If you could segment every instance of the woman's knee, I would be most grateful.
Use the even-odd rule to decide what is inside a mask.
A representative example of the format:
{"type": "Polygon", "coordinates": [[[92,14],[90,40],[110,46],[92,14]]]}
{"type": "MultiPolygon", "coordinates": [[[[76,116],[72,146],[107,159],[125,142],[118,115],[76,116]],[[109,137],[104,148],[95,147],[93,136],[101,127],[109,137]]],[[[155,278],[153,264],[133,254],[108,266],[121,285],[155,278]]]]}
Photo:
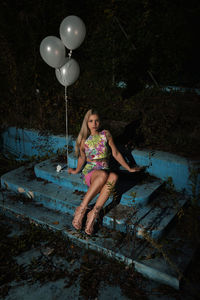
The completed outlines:
{"type": "Polygon", "coordinates": [[[107,181],[108,181],[114,184],[116,183],[118,179],[118,175],[115,173],[110,173],[107,179],[107,181]]]}
{"type": "Polygon", "coordinates": [[[91,182],[98,181],[99,185],[104,185],[107,180],[108,176],[108,174],[104,171],[97,171],[92,175],[91,182]]]}
{"type": "Polygon", "coordinates": [[[107,172],[104,171],[100,171],[99,177],[98,178],[102,184],[102,185],[105,184],[106,180],[107,182],[108,176],[107,172]]]}

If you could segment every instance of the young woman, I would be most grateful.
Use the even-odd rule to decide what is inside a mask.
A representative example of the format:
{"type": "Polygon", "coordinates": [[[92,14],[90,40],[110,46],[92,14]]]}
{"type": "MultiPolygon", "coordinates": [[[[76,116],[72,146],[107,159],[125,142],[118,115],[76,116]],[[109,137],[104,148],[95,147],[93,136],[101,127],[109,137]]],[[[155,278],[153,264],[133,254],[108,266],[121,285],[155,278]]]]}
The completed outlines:
{"type": "Polygon", "coordinates": [[[83,181],[88,186],[88,190],[82,202],[75,212],[73,221],[72,223],[75,229],[80,230],[82,226],[82,220],[88,208],[89,203],[99,192],[99,196],[93,209],[87,214],[87,218],[85,230],[86,234],[91,235],[92,233],[95,220],[98,216],[101,209],[109,197],[110,193],[110,185],[114,186],[116,184],[118,177],[113,171],[109,171],[108,162],[108,154],[109,156],[108,145],[111,147],[113,157],[126,169],[130,172],[135,172],[140,171],[140,167],[130,168],[116,147],[109,131],[105,130],[99,131],[100,125],[100,121],[98,112],[91,109],[85,114],[81,129],[76,142],[75,152],[78,158],[77,169],[68,168],[68,174],[76,174],[80,172],[84,164],[85,165],[82,171],[83,181]]]}

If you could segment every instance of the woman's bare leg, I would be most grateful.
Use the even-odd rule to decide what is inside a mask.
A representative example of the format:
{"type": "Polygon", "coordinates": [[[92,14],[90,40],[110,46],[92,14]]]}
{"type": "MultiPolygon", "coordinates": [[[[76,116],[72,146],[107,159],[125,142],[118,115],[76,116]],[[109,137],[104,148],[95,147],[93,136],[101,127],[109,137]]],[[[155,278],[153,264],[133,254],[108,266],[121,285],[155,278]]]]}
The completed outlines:
{"type": "Polygon", "coordinates": [[[117,181],[118,177],[118,175],[112,172],[111,172],[108,177],[106,182],[102,188],[99,196],[97,200],[95,205],[96,207],[100,207],[102,208],[104,204],[110,196],[111,190],[115,185],[117,181]]]}
{"type": "Polygon", "coordinates": [[[93,228],[95,220],[98,216],[101,209],[109,197],[111,192],[111,188],[114,187],[115,184],[118,178],[118,176],[114,173],[110,173],[106,181],[106,182],[102,188],[99,196],[93,209],[89,212],[87,216],[87,220],[86,224],[85,231],[88,235],[91,235],[93,231],[93,228]],[[111,187],[110,185],[111,183],[111,187]]]}
{"type": "Polygon", "coordinates": [[[105,171],[101,170],[98,170],[94,171],[91,177],[91,184],[81,204],[81,206],[86,207],[93,198],[100,192],[102,188],[105,184],[106,183],[108,178],[108,174],[105,171]]]}
{"type": "Polygon", "coordinates": [[[107,180],[108,176],[108,175],[105,171],[101,170],[96,170],[92,173],[91,180],[91,184],[81,204],[76,209],[72,223],[73,226],[78,230],[80,230],[82,226],[82,221],[87,210],[87,206],[88,204],[93,198],[95,196],[99,193],[107,180]]]}

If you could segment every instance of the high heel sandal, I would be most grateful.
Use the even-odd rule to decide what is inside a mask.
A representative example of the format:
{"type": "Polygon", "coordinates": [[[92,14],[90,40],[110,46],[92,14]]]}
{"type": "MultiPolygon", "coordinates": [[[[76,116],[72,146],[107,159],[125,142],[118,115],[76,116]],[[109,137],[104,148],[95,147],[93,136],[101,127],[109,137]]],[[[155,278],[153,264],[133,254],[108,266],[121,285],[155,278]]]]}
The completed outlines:
{"type": "Polygon", "coordinates": [[[79,205],[76,209],[72,223],[73,227],[77,230],[80,230],[82,226],[82,222],[87,209],[88,209],[87,205],[86,207],[84,207],[80,205],[80,207],[79,205]]]}
{"type": "Polygon", "coordinates": [[[94,221],[95,223],[96,218],[98,218],[99,213],[101,209],[101,207],[95,207],[88,213],[87,218],[85,229],[85,233],[88,235],[92,235],[93,231],[94,221]]]}

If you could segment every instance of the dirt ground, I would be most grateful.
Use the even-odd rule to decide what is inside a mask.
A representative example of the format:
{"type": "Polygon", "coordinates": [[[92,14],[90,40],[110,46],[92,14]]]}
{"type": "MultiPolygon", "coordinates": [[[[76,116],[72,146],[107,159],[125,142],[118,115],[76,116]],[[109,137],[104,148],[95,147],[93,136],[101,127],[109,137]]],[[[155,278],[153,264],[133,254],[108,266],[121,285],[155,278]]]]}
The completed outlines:
{"type": "Polygon", "coordinates": [[[1,264],[0,267],[0,298],[8,300],[33,300],[37,299],[46,300],[73,299],[77,300],[86,299],[102,300],[113,299],[119,300],[140,299],[147,299],[151,300],[166,299],[170,300],[181,299],[197,299],[200,291],[198,285],[200,277],[200,264],[198,256],[195,257],[188,270],[186,278],[181,287],[180,292],[174,289],[157,283],[147,279],[130,268],[124,265],[111,260],[97,253],[79,248],[62,236],[49,231],[39,226],[23,224],[9,218],[4,215],[0,215],[0,228],[1,232],[0,251],[1,264]]]}

